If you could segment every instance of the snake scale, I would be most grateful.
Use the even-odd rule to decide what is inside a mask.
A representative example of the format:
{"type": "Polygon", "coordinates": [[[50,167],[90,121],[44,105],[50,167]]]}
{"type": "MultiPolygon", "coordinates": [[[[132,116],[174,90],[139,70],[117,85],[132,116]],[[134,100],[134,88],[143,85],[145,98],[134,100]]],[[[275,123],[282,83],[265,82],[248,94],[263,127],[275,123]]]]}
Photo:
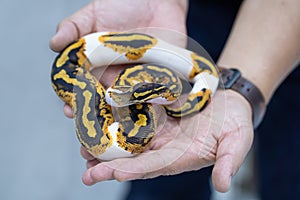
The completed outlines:
{"type": "Polygon", "coordinates": [[[138,33],[114,32],[99,32],[87,35],[70,45],[57,56],[53,64],[51,74],[51,83],[56,93],[64,102],[72,107],[74,111],[77,136],[80,142],[92,156],[101,160],[109,160],[122,157],[127,157],[138,154],[144,151],[150,143],[155,133],[157,125],[157,115],[152,103],[162,104],[169,116],[177,118],[191,115],[200,111],[207,105],[217,88],[219,79],[216,67],[210,60],[191,51],[177,47],[162,40],[146,34],[138,33]],[[115,64],[128,64],[135,63],[135,65],[124,69],[116,78],[112,86],[106,89],[100,83],[90,72],[93,68],[115,64]],[[180,106],[176,108],[168,105],[176,101],[181,94],[182,88],[180,78],[183,78],[194,84],[186,101],[180,106]],[[111,107],[117,107],[119,115],[119,121],[115,120],[111,107]]]}

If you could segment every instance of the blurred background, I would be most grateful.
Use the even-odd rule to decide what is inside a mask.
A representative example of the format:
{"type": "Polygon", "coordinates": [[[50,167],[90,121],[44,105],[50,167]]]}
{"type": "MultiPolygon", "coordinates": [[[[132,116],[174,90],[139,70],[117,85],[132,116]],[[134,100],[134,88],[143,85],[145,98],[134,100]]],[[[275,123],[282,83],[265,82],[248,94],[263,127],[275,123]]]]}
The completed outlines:
{"type": "MultiPolygon", "coordinates": [[[[81,181],[81,176],[85,169],[85,161],[80,157],[79,150],[80,146],[75,134],[73,121],[66,118],[63,114],[63,102],[55,95],[50,83],[50,70],[56,54],[49,49],[49,40],[55,33],[57,24],[62,20],[89,2],[88,0],[75,0],[71,1],[63,0],[32,0],[22,1],[0,0],[0,40],[1,44],[0,99],[0,125],[1,129],[0,150],[1,163],[0,168],[0,200],[9,200],[27,199],[32,200],[67,200],[96,199],[119,200],[128,192],[129,183],[122,183],[111,181],[97,184],[91,187],[85,186],[81,181]]],[[[234,187],[230,193],[224,194],[214,193],[214,199],[238,199],[239,193],[238,187],[234,187]]],[[[241,170],[241,174],[251,177],[246,170],[241,170]]],[[[244,191],[242,199],[247,199],[244,191]]],[[[250,193],[249,199],[255,199],[250,193]]]]}
{"type": "Polygon", "coordinates": [[[63,113],[63,103],[55,94],[50,83],[50,70],[56,54],[49,49],[49,40],[55,33],[57,24],[64,18],[68,16],[89,2],[88,0],[34,0],[22,1],[0,0],[0,39],[2,47],[0,57],[2,61],[0,70],[0,109],[1,113],[0,118],[1,135],[0,144],[0,156],[1,160],[0,171],[0,200],[13,200],[22,199],[35,200],[39,199],[48,200],[105,199],[120,199],[126,191],[127,184],[119,183],[112,181],[98,184],[92,187],[85,186],[81,181],[81,176],[85,169],[85,161],[80,157],[79,150],[80,146],[75,134],[73,121],[66,118],[63,113]]]}

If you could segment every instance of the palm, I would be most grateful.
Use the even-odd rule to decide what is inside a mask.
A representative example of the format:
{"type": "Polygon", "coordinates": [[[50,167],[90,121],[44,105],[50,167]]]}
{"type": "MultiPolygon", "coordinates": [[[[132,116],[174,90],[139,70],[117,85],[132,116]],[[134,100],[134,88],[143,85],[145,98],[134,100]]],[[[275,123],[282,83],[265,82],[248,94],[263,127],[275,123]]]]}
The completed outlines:
{"type": "MultiPolygon", "coordinates": [[[[219,191],[227,191],[229,186],[229,180],[231,176],[235,174],[245,157],[251,146],[253,138],[253,130],[251,122],[251,109],[247,101],[238,94],[232,91],[218,91],[214,96],[212,101],[205,110],[198,114],[181,120],[177,120],[170,117],[164,123],[159,126],[158,132],[147,151],[135,157],[131,158],[116,159],[112,161],[102,163],[95,159],[82,148],[81,152],[84,158],[88,159],[87,164],[88,169],[83,176],[84,183],[90,185],[100,181],[112,179],[125,180],[148,178],[163,175],[177,174],[186,171],[196,170],[214,164],[213,182],[219,191]]],[[[100,80],[105,86],[111,85],[114,77],[124,68],[115,66],[107,68],[100,80]]],[[[67,116],[72,117],[71,112],[66,112],[67,116]]]]}
{"type": "MultiPolygon", "coordinates": [[[[201,113],[189,118],[183,119],[180,121],[169,118],[169,119],[165,124],[159,136],[155,138],[155,139],[151,145],[151,150],[161,151],[164,152],[156,161],[161,162],[160,168],[172,168],[171,174],[176,174],[185,171],[196,170],[212,164],[219,158],[223,156],[231,156],[243,152],[246,154],[251,146],[253,137],[252,130],[251,120],[248,103],[241,100],[237,94],[230,92],[219,91],[214,98],[211,104],[201,113]],[[231,113],[226,113],[228,109],[231,113]],[[166,163],[171,165],[167,167],[166,163]],[[244,144],[241,146],[237,145],[239,144],[244,144]],[[164,154],[170,154],[167,156],[164,154]]],[[[160,175],[159,174],[152,174],[152,176],[160,175]]],[[[147,162],[143,164],[149,165],[147,162]]]]}
{"type": "Polygon", "coordinates": [[[153,141],[148,151],[136,157],[132,158],[117,159],[109,162],[100,163],[99,161],[92,159],[84,150],[82,153],[85,158],[89,160],[87,166],[89,168],[83,177],[83,181],[89,185],[99,181],[112,179],[125,180],[148,178],[164,175],[177,174],[186,171],[196,170],[210,165],[215,163],[213,176],[217,177],[213,181],[216,187],[221,191],[226,191],[229,186],[228,180],[218,180],[222,177],[230,178],[237,170],[251,146],[253,137],[250,112],[250,108],[247,102],[234,92],[229,92],[219,91],[214,98],[210,105],[201,113],[189,118],[180,121],[169,118],[164,125],[160,133],[153,141]]]}

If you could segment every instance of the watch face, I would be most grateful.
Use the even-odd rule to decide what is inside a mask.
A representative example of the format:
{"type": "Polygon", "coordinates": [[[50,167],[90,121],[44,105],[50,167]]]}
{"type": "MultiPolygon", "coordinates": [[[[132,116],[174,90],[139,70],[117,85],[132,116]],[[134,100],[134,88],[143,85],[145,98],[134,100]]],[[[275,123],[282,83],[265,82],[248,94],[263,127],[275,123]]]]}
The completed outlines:
{"type": "Polygon", "coordinates": [[[228,89],[232,88],[232,87],[237,81],[241,76],[241,74],[239,70],[235,69],[233,69],[219,68],[220,72],[221,81],[220,82],[222,88],[228,89]]]}

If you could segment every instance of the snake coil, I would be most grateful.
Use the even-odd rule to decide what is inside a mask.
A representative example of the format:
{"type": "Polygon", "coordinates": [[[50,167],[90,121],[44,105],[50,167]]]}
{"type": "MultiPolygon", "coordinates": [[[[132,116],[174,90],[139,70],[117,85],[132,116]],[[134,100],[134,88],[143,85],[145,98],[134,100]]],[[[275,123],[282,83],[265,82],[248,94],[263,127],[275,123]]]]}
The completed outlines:
{"type": "Polygon", "coordinates": [[[156,103],[164,105],[167,115],[177,118],[187,116],[200,111],[207,105],[216,90],[219,79],[215,65],[206,58],[188,50],[174,46],[159,39],[146,34],[136,33],[110,32],[99,32],[85,36],[69,46],[57,56],[52,66],[51,77],[52,85],[56,93],[64,102],[72,107],[74,111],[77,137],[88,152],[96,158],[103,160],[108,160],[135,155],[145,150],[154,136],[157,125],[157,115],[151,103],[156,103]],[[93,67],[106,66],[113,64],[127,64],[130,63],[145,63],[124,69],[115,80],[114,84],[106,90],[90,72],[93,67]],[[176,101],[181,94],[182,88],[180,76],[194,83],[186,102],[177,109],[167,105],[176,101]],[[112,106],[117,107],[120,117],[119,122],[115,121],[112,111],[112,106]]]}

